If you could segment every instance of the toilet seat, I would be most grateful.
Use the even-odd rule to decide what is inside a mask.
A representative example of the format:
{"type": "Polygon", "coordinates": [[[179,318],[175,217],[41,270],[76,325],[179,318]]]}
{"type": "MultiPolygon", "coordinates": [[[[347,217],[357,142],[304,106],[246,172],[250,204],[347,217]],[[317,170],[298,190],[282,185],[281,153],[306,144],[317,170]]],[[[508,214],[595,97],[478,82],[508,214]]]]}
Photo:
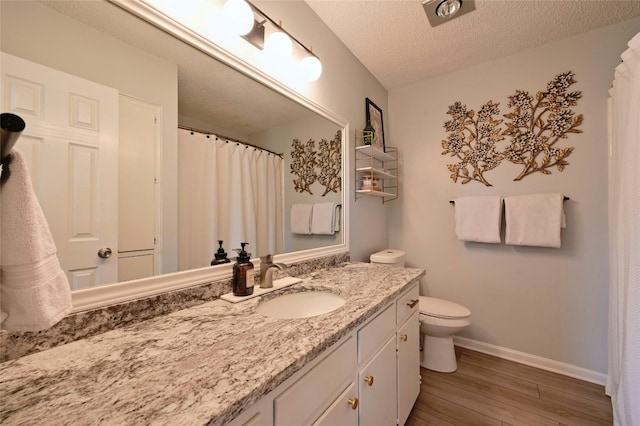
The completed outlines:
{"type": "Polygon", "coordinates": [[[419,299],[419,310],[421,315],[426,315],[432,317],[447,319],[456,319],[469,317],[471,315],[471,311],[465,307],[456,303],[449,301],[432,297],[420,296],[419,299]]]}

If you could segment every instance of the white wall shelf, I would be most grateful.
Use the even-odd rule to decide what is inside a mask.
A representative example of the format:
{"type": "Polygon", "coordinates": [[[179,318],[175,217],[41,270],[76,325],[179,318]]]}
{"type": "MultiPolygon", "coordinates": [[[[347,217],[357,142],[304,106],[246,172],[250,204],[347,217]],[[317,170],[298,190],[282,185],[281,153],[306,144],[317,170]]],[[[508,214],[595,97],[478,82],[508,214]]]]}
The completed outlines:
{"type": "MultiPolygon", "coordinates": [[[[398,197],[397,187],[398,157],[398,149],[393,147],[388,147],[384,150],[371,145],[357,145],[355,149],[355,200],[367,196],[373,196],[382,198],[383,203],[394,200],[398,197]]],[[[356,143],[363,140],[361,131],[355,130],[355,139],[356,143]]]]}

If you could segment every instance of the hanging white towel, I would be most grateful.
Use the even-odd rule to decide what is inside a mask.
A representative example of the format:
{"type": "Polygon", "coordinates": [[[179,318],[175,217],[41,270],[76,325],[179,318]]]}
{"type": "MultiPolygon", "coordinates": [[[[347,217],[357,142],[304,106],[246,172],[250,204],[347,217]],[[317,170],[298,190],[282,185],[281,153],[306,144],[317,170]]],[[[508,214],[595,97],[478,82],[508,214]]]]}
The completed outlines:
{"type": "Polygon", "coordinates": [[[10,166],[11,176],[1,188],[0,210],[2,250],[0,254],[0,293],[1,297],[0,306],[2,320],[1,328],[12,331],[39,331],[51,327],[71,311],[72,307],[69,283],[65,274],[61,269],[56,254],[56,249],[46,220],[33,190],[26,163],[21,154],[14,150],[12,154],[14,158],[10,166]]]}
{"type": "Polygon", "coordinates": [[[455,232],[458,240],[467,241],[489,243],[501,243],[500,229],[501,223],[502,205],[500,196],[472,196],[470,197],[461,197],[454,200],[455,206],[455,232]]]}
{"type": "Polygon", "coordinates": [[[334,202],[326,202],[324,203],[317,203],[313,205],[311,228],[311,233],[318,235],[332,235],[335,233],[336,229],[337,220],[338,214],[338,205],[334,202]]]}
{"type": "Polygon", "coordinates": [[[293,204],[291,208],[290,222],[291,228],[291,232],[295,234],[300,234],[307,235],[311,234],[311,221],[313,206],[313,204],[293,204]]]}
{"type": "Polygon", "coordinates": [[[509,245],[550,247],[557,248],[561,247],[561,228],[565,227],[563,195],[558,193],[547,193],[505,197],[505,214],[506,226],[505,243],[509,245]]]}

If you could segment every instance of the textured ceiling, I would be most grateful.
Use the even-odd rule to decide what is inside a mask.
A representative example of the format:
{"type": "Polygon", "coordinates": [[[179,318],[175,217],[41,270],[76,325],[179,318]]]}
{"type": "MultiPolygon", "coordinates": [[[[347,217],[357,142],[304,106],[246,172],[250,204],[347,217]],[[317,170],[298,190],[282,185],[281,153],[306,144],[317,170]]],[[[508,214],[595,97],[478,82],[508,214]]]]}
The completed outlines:
{"type": "Polygon", "coordinates": [[[430,26],[420,0],[305,0],[316,13],[380,82],[385,88],[390,89],[413,83],[438,74],[495,59],[554,41],[640,16],[640,1],[604,0],[593,1],[587,0],[475,0],[476,10],[435,27],[430,26]]]}

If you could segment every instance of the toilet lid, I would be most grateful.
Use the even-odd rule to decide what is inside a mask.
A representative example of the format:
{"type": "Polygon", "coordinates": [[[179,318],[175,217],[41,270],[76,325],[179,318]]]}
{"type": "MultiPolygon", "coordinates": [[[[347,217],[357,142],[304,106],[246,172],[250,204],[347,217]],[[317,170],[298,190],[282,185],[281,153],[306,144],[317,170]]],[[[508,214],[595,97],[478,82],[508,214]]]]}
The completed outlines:
{"type": "Polygon", "coordinates": [[[445,318],[464,318],[470,316],[471,314],[470,310],[463,306],[453,302],[441,299],[431,297],[419,296],[419,307],[420,313],[434,317],[445,318]]]}

